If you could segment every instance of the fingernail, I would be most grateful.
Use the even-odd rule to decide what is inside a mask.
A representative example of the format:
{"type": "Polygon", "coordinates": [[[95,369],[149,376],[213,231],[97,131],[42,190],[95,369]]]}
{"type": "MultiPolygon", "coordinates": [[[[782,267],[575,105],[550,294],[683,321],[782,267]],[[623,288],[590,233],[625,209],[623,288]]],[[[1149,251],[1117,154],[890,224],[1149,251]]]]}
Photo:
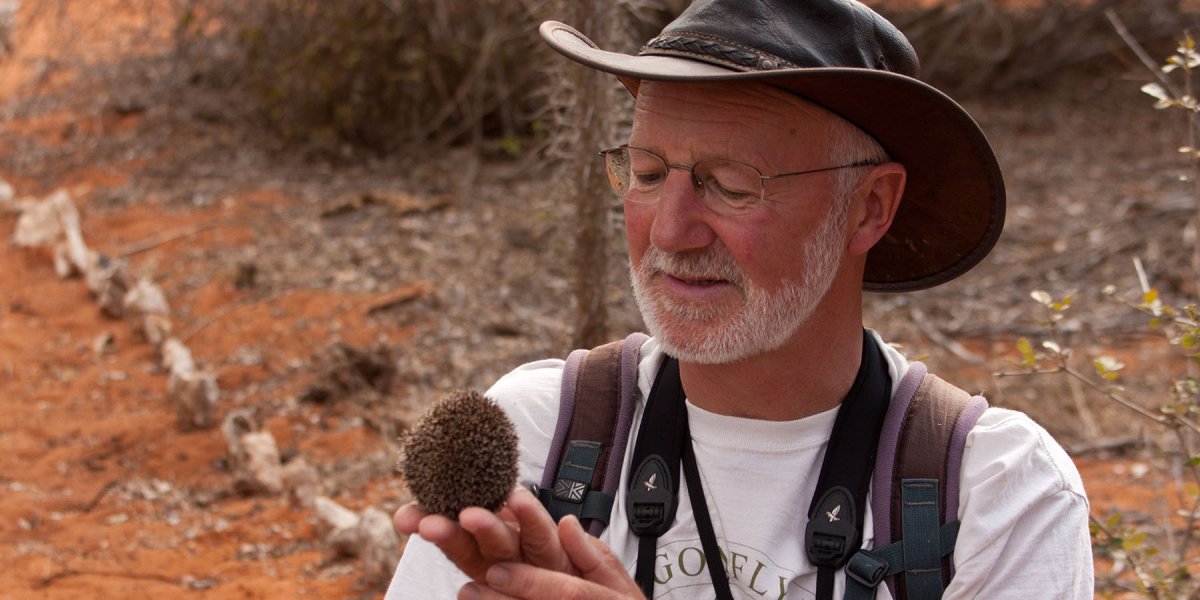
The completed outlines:
{"type": "Polygon", "coordinates": [[[508,569],[500,565],[494,565],[487,571],[486,578],[489,584],[493,587],[502,589],[506,587],[510,579],[510,573],[508,569]]]}
{"type": "Polygon", "coordinates": [[[478,587],[475,583],[468,583],[462,587],[458,596],[458,600],[478,600],[482,597],[478,587]]]}

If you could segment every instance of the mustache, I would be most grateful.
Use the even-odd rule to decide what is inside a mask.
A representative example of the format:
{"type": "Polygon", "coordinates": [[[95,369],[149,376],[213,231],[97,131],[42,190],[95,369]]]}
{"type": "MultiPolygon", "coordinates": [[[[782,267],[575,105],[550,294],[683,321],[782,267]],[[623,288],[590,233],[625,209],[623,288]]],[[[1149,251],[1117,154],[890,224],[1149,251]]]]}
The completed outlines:
{"type": "Polygon", "coordinates": [[[660,272],[682,279],[703,280],[722,280],[727,281],[739,287],[743,286],[746,280],[745,274],[725,247],[717,245],[699,251],[684,253],[664,252],[652,246],[648,247],[642,259],[640,270],[644,276],[660,272]]]}

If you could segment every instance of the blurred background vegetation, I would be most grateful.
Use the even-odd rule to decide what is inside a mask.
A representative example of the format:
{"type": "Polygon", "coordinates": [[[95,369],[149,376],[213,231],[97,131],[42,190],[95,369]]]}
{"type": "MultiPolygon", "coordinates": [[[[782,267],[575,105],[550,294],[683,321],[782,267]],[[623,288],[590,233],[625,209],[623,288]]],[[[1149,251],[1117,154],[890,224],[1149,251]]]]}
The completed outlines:
{"type": "MultiPolygon", "coordinates": [[[[146,36],[163,31],[162,22],[171,22],[173,73],[163,84],[212,87],[229,93],[224,117],[255,120],[289,144],[331,151],[345,144],[377,152],[391,152],[412,144],[471,145],[482,152],[515,154],[548,145],[555,121],[550,111],[564,108],[550,100],[565,68],[536,37],[537,24],[550,18],[566,21],[586,9],[604,17],[600,22],[622,33],[615,47],[633,51],[685,7],[688,0],[626,0],[575,2],[567,0],[277,0],[124,0],[132,12],[146,16],[146,36]]],[[[1183,30],[1188,0],[872,0],[867,2],[894,21],[909,36],[922,59],[923,78],[957,98],[1002,91],[1029,84],[1119,50],[1104,12],[1115,8],[1136,38],[1162,51],[1183,30]]],[[[22,0],[36,8],[22,12],[27,19],[53,21],[57,14],[86,12],[87,0],[22,0]]],[[[12,27],[21,0],[0,0],[0,31],[12,27]]],[[[61,31],[64,52],[78,40],[70,31],[61,31]]],[[[93,11],[96,19],[114,19],[112,8],[93,11]]],[[[10,49],[11,37],[0,32],[0,54],[10,49]]],[[[572,23],[594,37],[601,33],[577,20],[572,23]]]]}

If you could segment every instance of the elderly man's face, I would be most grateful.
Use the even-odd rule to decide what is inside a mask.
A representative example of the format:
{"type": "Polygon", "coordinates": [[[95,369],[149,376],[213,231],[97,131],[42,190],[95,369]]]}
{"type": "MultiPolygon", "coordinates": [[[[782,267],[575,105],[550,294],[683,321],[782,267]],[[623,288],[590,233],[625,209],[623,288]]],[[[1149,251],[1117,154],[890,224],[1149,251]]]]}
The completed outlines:
{"type": "MultiPolygon", "coordinates": [[[[834,171],[767,182],[765,201],[744,213],[730,216],[715,213],[702,203],[687,171],[676,168],[670,172],[657,203],[625,203],[625,214],[634,292],[648,328],[662,343],[665,351],[685,361],[705,363],[731,362],[782,346],[811,315],[830,289],[846,249],[846,214],[842,202],[833,202],[834,171]]],[[[831,114],[799,99],[765,86],[702,85],[642,82],[637,99],[630,145],[656,152],[672,164],[690,164],[703,159],[731,159],[751,164],[767,175],[829,166],[827,147],[831,114]]]]}

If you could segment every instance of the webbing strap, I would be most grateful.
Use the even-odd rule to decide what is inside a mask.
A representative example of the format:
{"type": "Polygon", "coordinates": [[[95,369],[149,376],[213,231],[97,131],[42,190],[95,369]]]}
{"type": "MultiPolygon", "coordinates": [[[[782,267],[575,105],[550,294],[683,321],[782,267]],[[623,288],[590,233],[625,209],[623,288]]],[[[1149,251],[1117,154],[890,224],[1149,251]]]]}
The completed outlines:
{"type": "Polygon", "coordinates": [[[944,589],[942,578],[941,552],[939,532],[939,483],[937,479],[906,479],[901,482],[902,502],[905,578],[906,589],[910,598],[940,598],[944,589]]]}
{"type": "MultiPolygon", "coordinates": [[[[873,600],[876,595],[876,588],[887,578],[905,571],[905,542],[902,540],[877,549],[861,550],[852,557],[846,566],[846,583],[844,600],[873,600]]],[[[938,530],[938,543],[944,556],[948,556],[953,552],[961,521],[956,520],[941,526],[938,530]]]]}
{"type": "Polygon", "coordinates": [[[630,530],[640,538],[636,573],[634,577],[646,598],[652,598],[655,583],[654,560],[658,538],[669,530],[675,519],[678,498],[680,465],[684,443],[689,444],[686,409],[677,360],[668,356],[663,360],[648,397],[634,447],[625,501],[630,530]]]}
{"type": "MultiPolygon", "coordinates": [[[[573,440],[567,447],[552,490],[538,489],[538,495],[543,501],[552,517],[556,521],[571,513],[582,520],[585,501],[589,496],[594,496],[597,492],[590,492],[589,487],[601,453],[602,443],[588,440],[573,440]]],[[[608,502],[611,508],[611,497],[608,502]]]]}
{"type": "MultiPolygon", "coordinates": [[[[910,518],[927,519],[927,514],[909,516],[912,508],[904,505],[904,481],[918,479],[939,480],[931,511],[937,513],[936,525],[957,519],[961,461],[966,438],[987,405],[982,397],[971,395],[931,374],[919,363],[913,363],[902,380],[884,424],[877,459],[872,503],[876,545],[885,546],[895,539],[907,539],[910,518]]],[[[954,574],[950,552],[941,552],[939,586],[932,586],[928,582],[935,578],[932,574],[914,578],[911,573],[887,580],[895,598],[912,600],[938,598],[954,574]],[[908,589],[909,581],[925,581],[917,583],[925,593],[937,589],[937,595],[927,596],[908,589]]]]}
{"type": "Polygon", "coordinates": [[[805,537],[806,553],[810,563],[817,567],[816,600],[833,600],[834,575],[861,546],[868,492],[880,432],[891,396],[890,379],[882,353],[872,336],[864,329],[860,364],[857,375],[837,414],[809,511],[805,537]]]}

